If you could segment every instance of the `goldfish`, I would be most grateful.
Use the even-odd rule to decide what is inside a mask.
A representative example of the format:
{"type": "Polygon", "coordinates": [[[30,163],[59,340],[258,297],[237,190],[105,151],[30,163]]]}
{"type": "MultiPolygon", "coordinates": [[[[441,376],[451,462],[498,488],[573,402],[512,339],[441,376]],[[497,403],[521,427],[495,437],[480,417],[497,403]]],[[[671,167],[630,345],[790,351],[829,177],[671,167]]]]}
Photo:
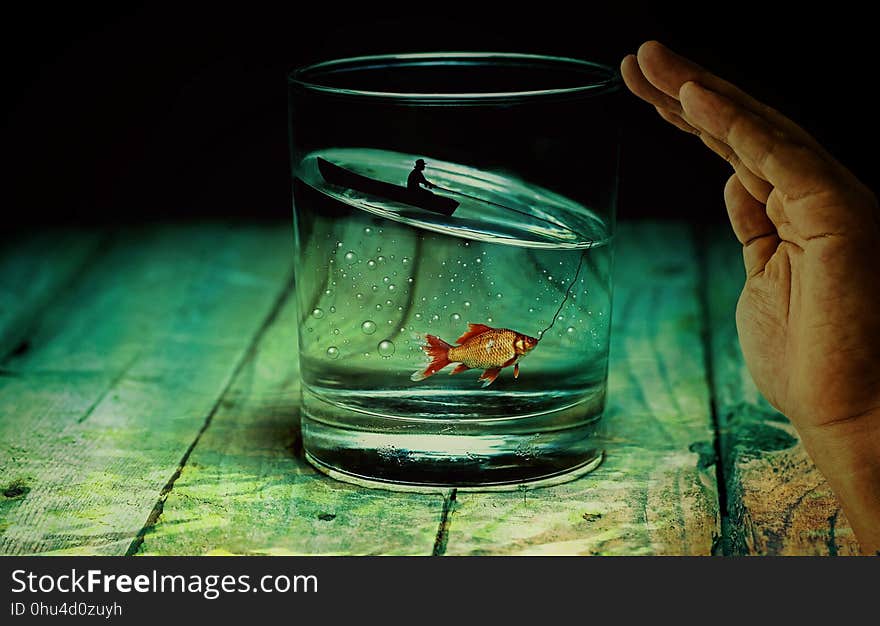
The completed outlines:
{"type": "Polygon", "coordinates": [[[431,360],[427,367],[412,374],[411,380],[418,382],[433,375],[450,364],[457,364],[450,374],[454,375],[470,369],[484,369],[483,373],[479,376],[478,380],[484,381],[482,386],[486,387],[496,380],[502,368],[514,365],[514,379],[519,377],[519,361],[537,345],[539,340],[514,330],[493,328],[486,325],[469,323],[467,331],[457,339],[454,346],[433,335],[425,334],[426,342],[422,348],[431,360]]]}

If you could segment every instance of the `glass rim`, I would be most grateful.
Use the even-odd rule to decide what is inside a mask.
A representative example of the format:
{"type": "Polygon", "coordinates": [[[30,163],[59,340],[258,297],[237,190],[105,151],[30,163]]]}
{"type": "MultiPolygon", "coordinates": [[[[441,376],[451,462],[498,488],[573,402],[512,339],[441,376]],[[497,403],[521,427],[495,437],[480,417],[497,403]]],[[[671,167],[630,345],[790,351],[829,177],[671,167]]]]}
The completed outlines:
{"type": "Polygon", "coordinates": [[[549,98],[572,98],[594,96],[617,91],[622,83],[619,73],[609,65],[568,57],[526,53],[500,52],[423,52],[421,53],[388,54],[348,57],[314,63],[294,70],[288,74],[288,84],[319,93],[365,99],[414,103],[456,104],[461,103],[478,104],[508,102],[549,98]],[[489,67],[493,62],[521,63],[523,67],[536,62],[578,70],[588,70],[605,74],[602,78],[590,80],[585,78],[582,84],[567,87],[489,92],[470,91],[441,93],[368,90],[329,86],[311,79],[309,75],[329,71],[339,71],[345,69],[376,69],[393,66],[403,67],[430,63],[432,65],[447,64],[452,65],[468,61],[489,67]]]}

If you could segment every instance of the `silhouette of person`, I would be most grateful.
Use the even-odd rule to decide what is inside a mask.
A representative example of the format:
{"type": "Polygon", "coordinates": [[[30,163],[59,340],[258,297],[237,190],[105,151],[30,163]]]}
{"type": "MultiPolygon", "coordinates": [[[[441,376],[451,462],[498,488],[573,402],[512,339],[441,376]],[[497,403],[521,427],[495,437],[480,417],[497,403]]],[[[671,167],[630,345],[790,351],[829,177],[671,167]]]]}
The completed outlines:
{"type": "Polygon", "coordinates": [[[409,192],[413,193],[433,195],[430,191],[422,188],[422,184],[429,189],[435,188],[436,186],[427,180],[422,173],[426,166],[424,159],[418,159],[415,162],[413,171],[409,175],[407,181],[407,188],[409,192]]]}

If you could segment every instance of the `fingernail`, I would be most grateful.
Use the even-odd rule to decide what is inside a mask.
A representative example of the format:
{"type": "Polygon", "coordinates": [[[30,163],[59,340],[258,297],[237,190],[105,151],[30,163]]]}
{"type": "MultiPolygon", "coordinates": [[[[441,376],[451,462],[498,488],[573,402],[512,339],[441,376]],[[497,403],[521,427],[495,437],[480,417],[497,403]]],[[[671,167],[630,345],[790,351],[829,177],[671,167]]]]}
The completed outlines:
{"type": "Polygon", "coordinates": [[[679,99],[685,96],[687,91],[691,91],[692,95],[696,95],[700,93],[705,93],[707,90],[701,85],[694,81],[688,81],[682,85],[679,91],[679,99]]]}
{"type": "Polygon", "coordinates": [[[710,101],[711,96],[715,94],[695,81],[688,81],[682,85],[679,91],[679,100],[684,111],[688,116],[699,121],[704,121],[709,114],[712,108],[710,101]]]}
{"type": "Polygon", "coordinates": [[[656,40],[650,40],[641,44],[638,50],[638,55],[649,53],[651,49],[658,50],[666,50],[667,48],[663,44],[656,40]]]}
{"type": "Polygon", "coordinates": [[[724,130],[719,125],[719,110],[722,105],[724,98],[715,92],[694,81],[688,81],[679,89],[679,98],[685,117],[692,125],[701,129],[710,135],[716,136],[724,130]]]}

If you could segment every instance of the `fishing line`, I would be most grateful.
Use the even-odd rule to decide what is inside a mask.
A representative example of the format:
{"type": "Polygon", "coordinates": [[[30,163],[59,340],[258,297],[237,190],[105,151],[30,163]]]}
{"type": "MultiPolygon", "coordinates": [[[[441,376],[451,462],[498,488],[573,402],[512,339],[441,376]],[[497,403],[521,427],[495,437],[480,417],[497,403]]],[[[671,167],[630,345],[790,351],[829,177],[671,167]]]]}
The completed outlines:
{"type": "Polygon", "coordinates": [[[508,210],[517,213],[535,220],[538,220],[568,231],[578,236],[581,234],[568,227],[553,220],[543,218],[521,210],[505,205],[474,196],[458,191],[435,185],[434,188],[446,192],[458,195],[487,204],[508,210]]]}
{"type": "Polygon", "coordinates": [[[579,277],[586,254],[587,250],[583,250],[580,257],[576,272],[573,279],[570,283],[561,302],[554,315],[550,324],[544,329],[540,331],[537,338],[539,342],[542,340],[545,333],[552,329],[555,324],[575,285],[579,277]]]}
{"type": "MultiPolygon", "coordinates": [[[[535,220],[539,220],[570,232],[580,238],[587,239],[582,234],[568,227],[553,220],[547,219],[498,203],[450,189],[435,185],[436,189],[466,197],[477,201],[515,212],[535,220]]],[[[542,339],[545,333],[552,329],[558,319],[561,312],[569,298],[573,288],[579,277],[586,254],[586,249],[581,254],[574,277],[570,283],[549,325],[538,334],[538,341],[542,339]]],[[[594,242],[590,240],[588,250],[594,242]]]]}

